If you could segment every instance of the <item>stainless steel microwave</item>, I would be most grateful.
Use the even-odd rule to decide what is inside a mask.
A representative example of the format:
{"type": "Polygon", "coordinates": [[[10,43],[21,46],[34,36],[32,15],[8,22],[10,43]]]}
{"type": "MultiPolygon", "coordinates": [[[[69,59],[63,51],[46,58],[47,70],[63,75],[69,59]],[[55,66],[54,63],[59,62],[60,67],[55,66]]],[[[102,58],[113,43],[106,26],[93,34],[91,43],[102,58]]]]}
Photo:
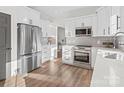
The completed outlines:
{"type": "Polygon", "coordinates": [[[92,27],[77,27],[75,30],[76,37],[87,36],[92,36],[92,27]]]}

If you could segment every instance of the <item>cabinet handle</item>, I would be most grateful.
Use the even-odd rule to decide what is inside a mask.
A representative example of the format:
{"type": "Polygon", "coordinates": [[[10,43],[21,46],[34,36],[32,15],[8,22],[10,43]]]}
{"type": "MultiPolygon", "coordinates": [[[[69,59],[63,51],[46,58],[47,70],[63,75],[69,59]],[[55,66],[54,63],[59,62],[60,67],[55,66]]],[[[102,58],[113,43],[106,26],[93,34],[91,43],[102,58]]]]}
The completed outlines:
{"type": "Polygon", "coordinates": [[[110,27],[108,27],[108,35],[110,35],[110,27]]]}
{"type": "Polygon", "coordinates": [[[117,30],[120,29],[119,24],[120,17],[118,15],[117,17],[117,30]]]}
{"type": "Polygon", "coordinates": [[[105,30],[104,28],[103,33],[105,36],[105,30]]]}
{"type": "Polygon", "coordinates": [[[12,48],[6,48],[6,50],[12,50],[12,48]]]}

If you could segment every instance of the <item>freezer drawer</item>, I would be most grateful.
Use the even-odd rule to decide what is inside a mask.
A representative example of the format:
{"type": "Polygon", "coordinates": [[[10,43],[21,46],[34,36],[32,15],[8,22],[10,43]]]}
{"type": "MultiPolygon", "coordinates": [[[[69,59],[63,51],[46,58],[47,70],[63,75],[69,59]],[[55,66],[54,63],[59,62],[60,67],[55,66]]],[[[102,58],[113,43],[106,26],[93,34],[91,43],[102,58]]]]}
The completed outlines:
{"type": "Polygon", "coordinates": [[[32,59],[32,70],[36,69],[38,67],[37,64],[37,54],[33,54],[32,59]]]}
{"type": "Polygon", "coordinates": [[[42,64],[42,53],[38,53],[37,56],[37,67],[40,67],[42,64]]]}
{"type": "Polygon", "coordinates": [[[25,62],[27,63],[27,72],[29,72],[33,70],[33,64],[32,66],[33,62],[32,56],[28,58],[25,58],[25,62]]]}
{"type": "Polygon", "coordinates": [[[27,62],[25,57],[21,57],[19,61],[18,59],[18,66],[17,64],[18,67],[18,71],[19,69],[18,74],[19,75],[23,75],[27,74],[28,70],[27,72],[28,68],[27,70],[27,62]]]}

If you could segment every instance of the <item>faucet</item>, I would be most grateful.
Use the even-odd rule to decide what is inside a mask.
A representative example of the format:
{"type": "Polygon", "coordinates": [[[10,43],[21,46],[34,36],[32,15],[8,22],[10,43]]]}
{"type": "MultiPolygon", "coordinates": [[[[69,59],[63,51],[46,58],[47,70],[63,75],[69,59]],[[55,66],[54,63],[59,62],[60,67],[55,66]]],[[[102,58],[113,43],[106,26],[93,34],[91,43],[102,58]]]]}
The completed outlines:
{"type": "Polygon", "coordinates": [[[117,32],[113,37],[114,42],[113,40],[113,43],[115,49],[116,47],[116,36],[119,34],[124,34],[124,32],[117,32]]]}

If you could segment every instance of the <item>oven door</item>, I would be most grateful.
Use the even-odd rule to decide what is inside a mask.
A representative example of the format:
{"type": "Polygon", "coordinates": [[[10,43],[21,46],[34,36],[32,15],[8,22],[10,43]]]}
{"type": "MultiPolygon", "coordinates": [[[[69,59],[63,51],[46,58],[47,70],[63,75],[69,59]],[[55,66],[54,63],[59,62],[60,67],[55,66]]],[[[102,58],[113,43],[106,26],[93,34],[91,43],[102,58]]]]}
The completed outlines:
{"type": "Polygon", "coordinates": [[[83,63],[90,64],[90,53],[89,52],[81,51],[75,51],[74,54],[74,62],[78,62],[83,63]]]}

